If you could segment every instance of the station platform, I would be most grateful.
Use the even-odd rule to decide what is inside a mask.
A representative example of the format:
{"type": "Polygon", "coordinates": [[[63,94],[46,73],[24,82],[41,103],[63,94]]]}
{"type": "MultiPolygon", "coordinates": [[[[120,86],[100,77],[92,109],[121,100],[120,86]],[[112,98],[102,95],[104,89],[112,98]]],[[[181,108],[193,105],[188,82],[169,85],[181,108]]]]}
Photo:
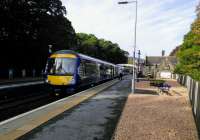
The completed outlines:
{"type": "Polygon", "coordinates": [[[149,81],[142,81],[136,84],[137,88],[135,94],[129,94],[127,101],[115,132],[113,136],[113,140],[174,140],[198,140],[198,134],[194,119],[193,117],[192,110],[189,100],[187,89],[183,87],[178,83],[174,80],[169,80],[169,79],[165,82],[171,86],[169,92],[164,93],[160,93],[160,91],[154,87],[149,86],[149,81]]]}
{"type": "Polygon", "coordinates": [[[156,139],[177,140],[194,140],[198,139],[197,131],[192,114],[191,108],[187,99],[187,94],[184,88],[179,85],[174,81],[168,81],[168,83],[175,87],[172,87],[169,94],[159,94],[156,88],[149,86],[148,81],[141,81],[136,84],[136,90],[135,94],[131,94],[131,76],[127,76],[121,81],[117,80],[113,80],[63,99],[42,107],[10,119],[0,123],[0,139],[4,139],[8,140],[13,139],[25,140],[29,139],[34,140],[95,140],[105,139],[126,140],[152,140],[156,139]]]}
{"type": "Polygon", "coordinates": [[[38,77],[32,78],[33,77],[28,77],[26,78],[20,78],[9,80],[4,79],[0,79],[0,90],[2,89],[13,88],[32,85],[42,84],[44,83],[44,79],[42,77],[38,77]]]}
{"type": "Polygon", "coordinates": [[[40,81],[44,79],[41,77],[25,77],[23,78],[19,78],[9,79],[11,80],[7,79],[0,79],[0,85],[10,84],[17,83],[22,83],[29,82],[40,81]]]}

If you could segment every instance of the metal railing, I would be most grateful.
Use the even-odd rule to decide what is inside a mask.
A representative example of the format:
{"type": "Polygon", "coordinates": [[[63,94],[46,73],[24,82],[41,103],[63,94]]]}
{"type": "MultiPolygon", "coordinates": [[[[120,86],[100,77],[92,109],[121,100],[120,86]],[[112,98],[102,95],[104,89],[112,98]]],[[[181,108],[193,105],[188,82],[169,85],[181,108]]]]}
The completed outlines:
{"type": "Polygon", "coordinates": [[[9,80],[20,79],[35,78],[44,76],[43,75],[43,71],[42,70],[32,69],[0,69],[0,82],[1,82],[9,80]]]}

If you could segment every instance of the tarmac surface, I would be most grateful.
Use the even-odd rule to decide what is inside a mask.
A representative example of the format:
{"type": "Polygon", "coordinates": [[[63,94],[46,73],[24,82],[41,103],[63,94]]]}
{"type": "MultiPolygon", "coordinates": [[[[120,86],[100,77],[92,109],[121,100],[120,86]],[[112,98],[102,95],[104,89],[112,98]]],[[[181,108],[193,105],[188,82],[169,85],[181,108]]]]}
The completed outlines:
{"type": "Polygon", "coordinates": [[[83,102],[77,106],[67,111],[52,119],[40,126],[34,129],[30,132],[19,138],[19,140],[28,140],[26,139],[35,140],[65,140],[63,139],[72,140],[106,140],[106,139],[110,140],[112,137],[118,122],[120,116],[127,98],[130,92],[131,83],[131,79],[126,79],[121,81],[107,89],[99,93],[95,96],[86,101],[83,102]]]}

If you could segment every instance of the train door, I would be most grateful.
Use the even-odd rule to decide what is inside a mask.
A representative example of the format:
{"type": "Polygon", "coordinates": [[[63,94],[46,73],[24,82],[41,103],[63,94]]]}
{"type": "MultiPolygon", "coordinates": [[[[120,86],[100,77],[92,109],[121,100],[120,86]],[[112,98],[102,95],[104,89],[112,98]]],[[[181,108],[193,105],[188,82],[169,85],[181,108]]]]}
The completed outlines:
{"type": "Polygon", "coordinates": [[[78,80],[78,84],[81,86],[85,85],[86,76],[86,72],[85,63],[83,59],[80,61],[80,63],[78,71],[78,78],[79,76],[78,80]]]}
{"type": "Polygon", "coordinates": [[[98,77],[98,71],[97,67],[96,62],[91,61],[87,60],[85,61],[86,75],[89,85],[91,83],[96,83],[98,80],[97,81],[98,77]]]}

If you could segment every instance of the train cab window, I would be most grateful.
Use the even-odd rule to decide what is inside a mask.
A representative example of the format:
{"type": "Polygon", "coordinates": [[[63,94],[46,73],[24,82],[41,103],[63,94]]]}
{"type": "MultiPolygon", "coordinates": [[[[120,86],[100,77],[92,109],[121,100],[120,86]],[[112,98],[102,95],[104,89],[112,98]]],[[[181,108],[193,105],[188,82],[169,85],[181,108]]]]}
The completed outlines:
{"type": "Polygon", "coordinates": [[[72,58],[51,58],[48,60],[48,64],[47,73],[50,75],[73,75],[75,73],[76,65],[76,59],[72,58]]]}

